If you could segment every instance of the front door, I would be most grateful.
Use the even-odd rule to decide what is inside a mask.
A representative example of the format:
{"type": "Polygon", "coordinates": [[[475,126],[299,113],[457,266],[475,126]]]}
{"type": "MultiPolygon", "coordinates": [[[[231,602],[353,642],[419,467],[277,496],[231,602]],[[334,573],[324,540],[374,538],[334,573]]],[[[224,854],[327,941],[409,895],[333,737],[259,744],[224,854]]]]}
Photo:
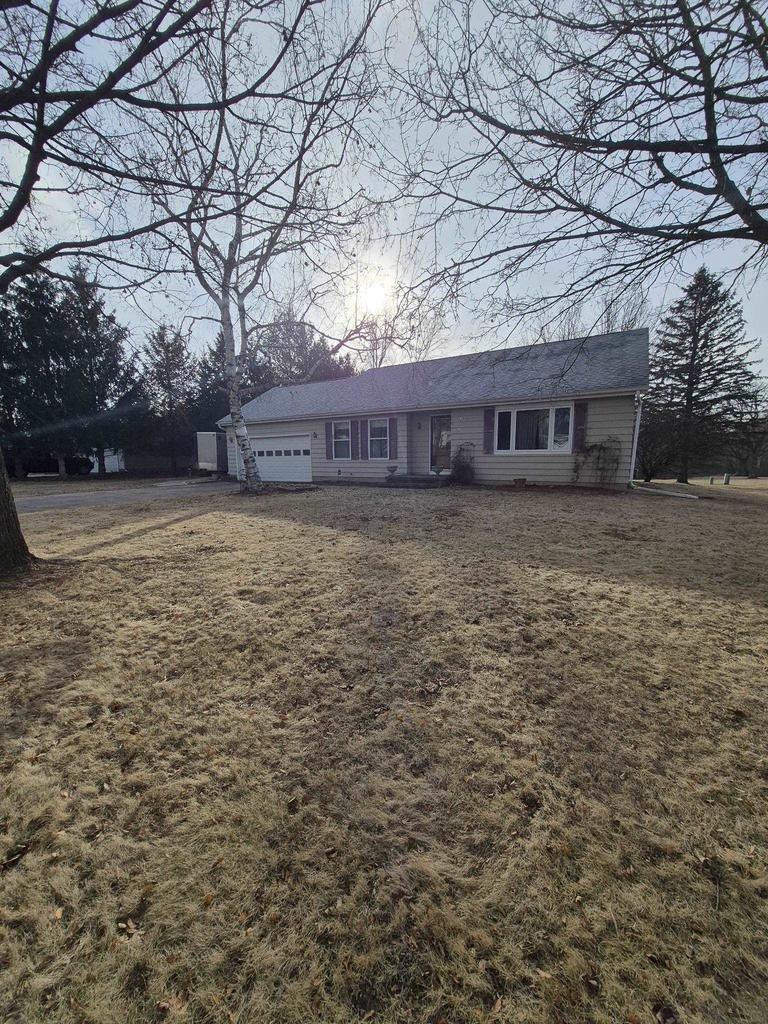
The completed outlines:
{"type": "Polygon", "coordinates": [[[451,456],[451,414],[441,414],[431,416],[431,459],[430,468],[432,472],[446,472],[450,470],[451,456]]]}

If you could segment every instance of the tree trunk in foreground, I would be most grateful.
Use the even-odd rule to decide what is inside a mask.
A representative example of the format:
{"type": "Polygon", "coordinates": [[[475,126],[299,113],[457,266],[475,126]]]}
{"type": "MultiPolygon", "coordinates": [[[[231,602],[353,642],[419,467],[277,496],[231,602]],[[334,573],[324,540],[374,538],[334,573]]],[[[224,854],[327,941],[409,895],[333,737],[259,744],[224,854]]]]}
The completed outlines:
{"type": "Polygon", "coordinates": [[[260,491],[263,485],[256,460],[242,413],[242,405],[240,395],[240,375],[235,350],[234,328],[229,309],[229,304],[226,296],[221,305],[221,318],[222,334],[224,343],[226,384],[230,411],[237,445],[244,468],[245,480],[241,482],[241,490],[255,492],[260,491]]]}
{"type": "Polygon", "coordinates": [[[65,457],[63,454],[57,452],[58,474],[60,479],[65,480],[67,479],[67,473],[65,457]]]}
{"type": "Polygon", "coordinates": [[[106,476],[106,468],[105,449],[100,447],[97,451],[97,462],[98,468],[97,472],[100,477],[106,476]]]}
{"type": "Polygon", "coordinates": [[[2,453],[0,449],[0,576],[12,571],[26,568],[32,559],[22,533],[2,453]]]}

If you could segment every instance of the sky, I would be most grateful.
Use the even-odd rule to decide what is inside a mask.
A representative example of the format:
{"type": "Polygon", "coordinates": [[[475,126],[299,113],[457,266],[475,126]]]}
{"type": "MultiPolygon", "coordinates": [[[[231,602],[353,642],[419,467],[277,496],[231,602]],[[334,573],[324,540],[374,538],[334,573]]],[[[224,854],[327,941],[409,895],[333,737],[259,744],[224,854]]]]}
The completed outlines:
{"type": "MultiPolygon", "coordinates": [[[[166,288],[153,287],[131,294],[124,290],[109,291],[107,301],[119,320],[131,328],[133,345],[140,346],[147,332],[162,321],[189,326],[193,350],[199,351],[216,336],[216,326],[209,317],[212,311],[195,287],[186,287],[175,283],[166,288]]],[[[314,311],[319,327],[337,332],[351,321],[354,308],[377,316],[386,305],[400,278],[414,275],[420,268],[406,265],[394,255],[398,248],[396,241],[378,237],[362,244],[354,267],[350,271],[345,293],[325,308],[314,311]]],[[[509,343],[494,336],[473,313],[472,296],[455,321],[448,321],[429,352],[431,356],[479,350],[509,343]]],[[[736,295],[743,300],[748,337],[759,340],[759,369],[768,375],[768,290],[764,281],[744,277],[735,283],[736,295]]],[[[44,224],[51,236],[75,233],[81,228],[81,213],[72,197],[65,192],[54,192],[39,198],[35,213],[39,223],[44,224]]],[[[735,244],[714,250],[688,253],[683,270],[691,273],[703,262],[718,273],[728,273],[743,260],[744,251],[741,246],[735,244]]],[[[650,291],[649,297],[653,306],[663,309],[678,297],[685,278],[671,270],[650,291]]],[[[443,232],[439,242],[438,261],[449,262],[453,246],[450,232],[443,232]]],[[[537,282],[528,274],[513,282],[512,293],[524,297],[537,282]]],[[[409,44],[407,33],[395,40],[395,55],[404,54],[409,44]]],[[[399,211],[396,229],[400,234],[408,228],[408,210],[399,211]]],[[[391,110],[382,130],[395,135],[398,126],[391,110]]],[[[58,185],[54,172],[46,169],[43,184],[58,185]]],[[[11,158],[8,169],[12,177],[19,170],[11,158]]],[[[529,341],[522,335],[510,339],[510,343],[529,341]]],[[[284,285],[285,295],[291,290],[287,280],[284,285]]],[[[395,210],[388,222],[394,228],[395,210]]],[[[636,325],[654,328],[654,323],[636,325]]]]}

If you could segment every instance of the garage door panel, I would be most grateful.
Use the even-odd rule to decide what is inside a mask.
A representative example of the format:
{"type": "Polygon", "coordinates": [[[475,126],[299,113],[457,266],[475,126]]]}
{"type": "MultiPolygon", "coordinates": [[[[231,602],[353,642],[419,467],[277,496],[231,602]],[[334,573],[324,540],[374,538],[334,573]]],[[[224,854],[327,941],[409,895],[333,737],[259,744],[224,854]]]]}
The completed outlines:
{"type": "Polygon", "coordinates": [[[257,461],[261,477],[264,481],[285,482],[304,482],[312,480],[311,461],[311,447],[309,435],[289,436],[251,436],[251,442],[257,461]]]}

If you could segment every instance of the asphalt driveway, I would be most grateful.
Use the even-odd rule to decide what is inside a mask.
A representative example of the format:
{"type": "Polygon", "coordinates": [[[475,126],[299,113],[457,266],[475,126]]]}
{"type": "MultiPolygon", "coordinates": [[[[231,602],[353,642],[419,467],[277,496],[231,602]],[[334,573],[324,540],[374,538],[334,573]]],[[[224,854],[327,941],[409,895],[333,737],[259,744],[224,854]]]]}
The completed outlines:
{"type": "Polygon", "coordinates": [[[202,482],[178,481],[180,482],[151,484],[144,487],[129,487],[99,490],[86,490],[36,496],[16,495],[15,500],[17,511],[23,513],[80,507],[115,507],[155,500],[166,500],[172,498],[187,498],[192,499],[203,498],[212,494],[232,493],[237,489],[237,485],[231,481],[219,482],[202,482]]]}

